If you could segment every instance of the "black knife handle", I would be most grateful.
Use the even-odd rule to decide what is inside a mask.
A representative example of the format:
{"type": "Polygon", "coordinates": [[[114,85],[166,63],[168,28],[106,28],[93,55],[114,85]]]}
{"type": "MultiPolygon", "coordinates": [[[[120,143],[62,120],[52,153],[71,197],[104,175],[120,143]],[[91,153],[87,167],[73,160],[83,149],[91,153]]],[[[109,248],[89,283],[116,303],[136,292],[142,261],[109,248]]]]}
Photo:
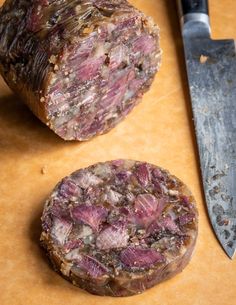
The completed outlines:
{"type": "Polygon", "coordinates": [[[178,3],[180,11],[181,16],[183,16],[187,14],[197,13],[201,13],[209,15],[209,11],[208,0],[178,0],[178,3]]]}

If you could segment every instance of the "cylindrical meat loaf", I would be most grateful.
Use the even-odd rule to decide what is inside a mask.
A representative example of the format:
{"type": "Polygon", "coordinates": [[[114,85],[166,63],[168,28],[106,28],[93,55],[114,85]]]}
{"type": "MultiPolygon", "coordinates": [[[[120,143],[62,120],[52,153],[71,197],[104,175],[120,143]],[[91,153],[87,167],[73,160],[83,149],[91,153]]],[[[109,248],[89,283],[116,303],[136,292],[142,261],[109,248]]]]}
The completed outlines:
{"type": "Polygon", "coordinates": [[[144,92],[148,90],[159,67],[160,63],[159,30],[151,18],[147,17],[124,0],[7,0],[0,10],[0,72],[11,89],[16,92],[35,114],[57,134],[65,140],[86,140],[96,135],[107,132],[130,112],[144,92]]]}
{"type": "Polygon", "coordinates": [[[140,293],[160,282],[170,278],[181,271],[186,266],[190,259],[196,242],[198,227],[198,215],[194,199],[185,185],[177,178],[164,169],[147,163],[128,160],[118,160],[96,164],[85,169],[78,170],[68,177],[64,178],[55,188],[45,205],[42,220],[42,227],[41,242],[47,253],[55,269],[74,284],[94,294],[116,296],[127,296],[140,293]]]}

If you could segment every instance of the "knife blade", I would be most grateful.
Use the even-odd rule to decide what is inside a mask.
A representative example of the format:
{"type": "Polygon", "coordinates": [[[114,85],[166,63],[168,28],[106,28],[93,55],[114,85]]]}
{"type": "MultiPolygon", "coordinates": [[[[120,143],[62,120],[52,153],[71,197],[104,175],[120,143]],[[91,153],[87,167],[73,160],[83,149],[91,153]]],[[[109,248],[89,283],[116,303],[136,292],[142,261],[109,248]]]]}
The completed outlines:
{"type": "Polygon", "coordinates": [[[200,161],[203,185],[206,203],[209,216],[212,226],[219,241],[228,256],[232,259],[236,250],[236,49],[234,39],[224,40],[215,40],[211,39],[211,31],[209,19],[208,1],[204,0],[178,0],[179,14],[181,18],[183,43],[192,108],[200,161]]]}

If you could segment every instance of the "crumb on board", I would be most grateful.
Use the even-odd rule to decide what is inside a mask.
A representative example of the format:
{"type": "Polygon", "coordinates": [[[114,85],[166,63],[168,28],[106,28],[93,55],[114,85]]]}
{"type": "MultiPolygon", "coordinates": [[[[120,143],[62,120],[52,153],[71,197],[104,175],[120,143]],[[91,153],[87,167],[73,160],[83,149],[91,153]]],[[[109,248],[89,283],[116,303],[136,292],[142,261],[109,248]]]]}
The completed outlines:
{"type": "Polygon", "coordinates": [[[47,173],[47,167],[45,164],[41,169],[41,174],[44,175],[47,173]]]}
{"type": "Polygon", "coordinates": [[[207,56],[201,55],[200,58],[200,62],[201,64],[205,64],[207,61],[209,57],[207,56]]]}

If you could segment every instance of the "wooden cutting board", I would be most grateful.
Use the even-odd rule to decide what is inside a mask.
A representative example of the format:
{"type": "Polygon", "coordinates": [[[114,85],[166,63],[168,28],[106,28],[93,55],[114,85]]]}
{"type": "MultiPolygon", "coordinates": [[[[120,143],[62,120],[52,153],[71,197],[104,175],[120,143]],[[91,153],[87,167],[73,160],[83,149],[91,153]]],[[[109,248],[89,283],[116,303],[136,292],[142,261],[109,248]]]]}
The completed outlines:
{"type": "MultiPolygon", "coordinates": [[[[0,305],[7,305],[68,305],[116,305],[120,304],[129,305],[133,304],[140,305],[236,305],[236,257],[233,262],[225,255],[217,241],[211,228],[202,194],[197,153],[187,85],[184,67],[184,62],[178,21],[173,0],[131,0],[132,4],[152,16],[161,28],[161,43],[163,51],[163,60],[161,69],[150,91],[145,95],[142,103],[122,123],[109,133],[98,137],[86,143],[70,143],[62,141],[38,120],[31,113],[10,91],[0,79],[0,225],[0,305]],[[93,296],[75,287],[63,279],[51,269],[39,245],[40,219],[45,199],[58,181],[75,170],[99,161],[111,160],[118,158],[129,158],[148,161],[166,168],[179,177],[190,187],[196,199],[200,213],[198,242],[192,261],[184,271],[176,277],[153,288],[141,295],[127,298],[117,298],[93,296]]],[[[235,38],[236,18],[236,0],[211,0],[210,4],[213,36],[217,38],[235,38]]]]}

